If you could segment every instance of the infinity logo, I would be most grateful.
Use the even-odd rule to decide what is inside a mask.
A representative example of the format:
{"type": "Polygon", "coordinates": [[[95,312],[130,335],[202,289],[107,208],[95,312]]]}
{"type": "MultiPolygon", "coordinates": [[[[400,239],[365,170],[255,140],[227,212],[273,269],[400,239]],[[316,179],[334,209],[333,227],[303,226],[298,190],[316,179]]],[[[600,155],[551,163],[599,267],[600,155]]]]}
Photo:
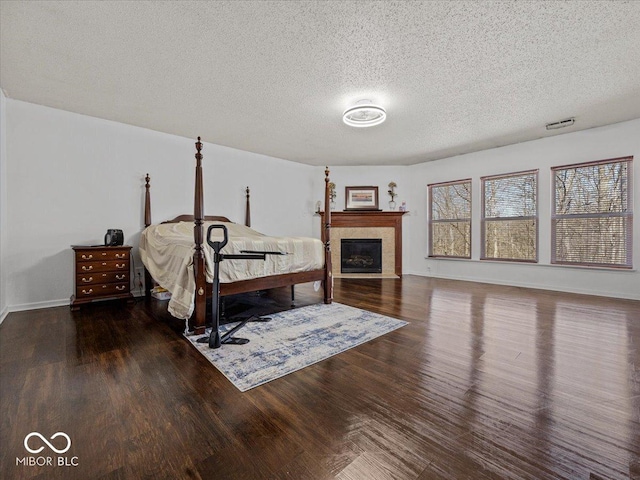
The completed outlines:
{"type": "Polygon", "coordinates": [[[29,447],[28,442],[30,438],[35,436],[40,438],[47,446],[57,454],[61,454],[65,453],[70,449],[71,445],[71,439],[66,433],[60,432],[55,433],[51,438],[51,440],[61,436],[67,439],[67,444],[66,448],[59,450],[54,447],[44,436],[37,432],[31,432],[25,437],[24,442],[24,446],[26,450],[33,454],[39,453],[46,447],[42,446],[39,448],[34,450],[29,447]]]}

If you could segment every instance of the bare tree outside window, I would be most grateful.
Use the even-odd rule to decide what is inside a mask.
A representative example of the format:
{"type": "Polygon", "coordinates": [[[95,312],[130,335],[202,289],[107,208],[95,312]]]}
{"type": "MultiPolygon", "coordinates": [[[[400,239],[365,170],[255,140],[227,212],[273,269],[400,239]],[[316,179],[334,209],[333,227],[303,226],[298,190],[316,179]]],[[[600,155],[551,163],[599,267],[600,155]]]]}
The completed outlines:
{"type": "Polygon", "coordinates": [[[481,178],[483,195],[482,218],[482,259],[525,261],[533,262],[537,261],[537,241],[538,235],[537,204],[537,170],[481,178]]]}
{"type": "Polygon", "coordinates": [[[632,157],[627,157],[553,168],[554,182],[554,208],[552,218],[552,263],[632,268],[632,211],[631,176],[632,157]]]}
{"type": "Polygon", "coordinates": [[[429,251],[429,256],[440,257],[471,258],[471,179],[429,185],[429,208],[430,212],[429,229],[430,246],[429,251]]]}

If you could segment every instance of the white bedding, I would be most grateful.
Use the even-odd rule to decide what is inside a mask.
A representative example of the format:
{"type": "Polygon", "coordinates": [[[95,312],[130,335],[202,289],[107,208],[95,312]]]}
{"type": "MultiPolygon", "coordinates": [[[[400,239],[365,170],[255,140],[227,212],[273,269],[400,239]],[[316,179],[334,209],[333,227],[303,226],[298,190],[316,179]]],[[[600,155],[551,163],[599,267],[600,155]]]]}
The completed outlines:
{"type": "MultiPolygon", "coordinates": [[[[277,237],[267,236],[245,226],[233,223],[221,222],[205,222],[203,229],[205,237],[208,228],[212,223],[226,225],[229,237],[229,242],[220,253],[233,254],[245,250],[284,252],[288,255],[267,255],[266,260],[225,260],[220,263],[220,282],[226,283],[280,274],[301,272],[322,269],[324,265],[324,251],[322,242],[317,239],[302,237],[277,237]]],[[[186,319],[190,317],[194,308],[195,280],[193,269],[193,255],[195,248],[193,234],[194,222],[180,222],[148,226],[142,233],[139,248],[142,261],[156,282],[172,293],[168,308],[170,313],[177,318],[186,319]]],[[[205,240],[204,246],[207,282],[211,283],[213,279],[213,252],[205,240]]],[[[211,239],[222,241],[222,229],[215,229],[211,239]]]]}

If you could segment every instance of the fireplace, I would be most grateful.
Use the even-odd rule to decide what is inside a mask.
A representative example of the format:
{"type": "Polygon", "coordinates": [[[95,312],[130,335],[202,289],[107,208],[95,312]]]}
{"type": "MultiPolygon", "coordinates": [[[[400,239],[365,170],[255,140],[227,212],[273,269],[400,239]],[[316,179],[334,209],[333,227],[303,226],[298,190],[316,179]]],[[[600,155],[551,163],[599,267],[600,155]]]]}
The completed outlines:
{"type": "MultiPolygon", "coordinates": [[[[341,265],[342,261],[342,239],[382,239],[382,273],[371,273],[370,277],[389,278],[397,278],[402,276],[402,218],[409,212],[403,211],[333,211],[329,220],[331,226],[329,230],[331,247],[332,274],[334,278],[353,275],[346,273],[342,273],[341,265]]],[[[320,211],[321,230],[322,240],[326,242],[325,213],[320,211]]]]}
{"type": "Polygon", "coordinates": [[[382,273],[382,239],[373,239],[369,238],[363,239],[343,239],[341,241],[341,273],[382,273]]]}

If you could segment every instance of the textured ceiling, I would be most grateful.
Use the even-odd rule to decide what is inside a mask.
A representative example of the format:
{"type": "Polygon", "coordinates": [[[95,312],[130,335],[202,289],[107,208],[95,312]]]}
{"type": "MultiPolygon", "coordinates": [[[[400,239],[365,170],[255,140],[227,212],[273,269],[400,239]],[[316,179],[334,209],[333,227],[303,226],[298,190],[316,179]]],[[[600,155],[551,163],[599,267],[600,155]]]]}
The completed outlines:
{"type": "Polygon", "coordinates": [[[226,1],[222,2],[2,1],[0,5],[0,87],[12,98],[191,138],[201,135],[205,141],[313,165],[378,165],[411,164],[640,117],[640,1],[370,2],[226,1]],[[380,126],[356,130],[341,122],[342,110],[365,97],[382,105],[388,112],[388,120],[380,126]],[[576,125],[554,132],[545,131],[545,123],[576,116],[576,125]]]}

